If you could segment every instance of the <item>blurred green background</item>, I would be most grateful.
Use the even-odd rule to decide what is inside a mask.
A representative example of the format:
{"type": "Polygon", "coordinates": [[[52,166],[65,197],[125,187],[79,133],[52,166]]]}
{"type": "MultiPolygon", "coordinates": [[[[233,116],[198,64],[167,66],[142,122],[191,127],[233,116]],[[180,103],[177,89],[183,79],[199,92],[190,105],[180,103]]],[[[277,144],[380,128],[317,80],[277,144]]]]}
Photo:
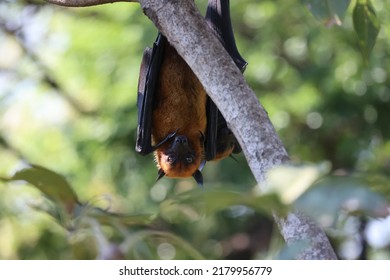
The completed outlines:
{"type": "MultiPolygon", "coordinates": [[[[193,247],[205,258],[277,258],[285,248],[269,211],[241,205],[231,206],[204,213],[193,203],[174,204],[176,198],[190,193],[202,200],[211,191],[231,192],[251,196],[258,188],[243,156],[207,164],[204,169],[204,191],[199,191],[193,179],[183,180],[163,179],[155,183],[157,173],[152,155],[144,157],[134,152],[137,121],[136,94],[140,62],[144,48],[154,42],[157,30],[144,14],[138,4],[121,3],[85,8],[63,8],[39,1],[17,0],[2,0],[0,4],[0,176],[9,177],[29,163],[41,165],[63,175],[75,191],[80,201],[118,213],[150,215],[152,222],[130,224],[114,221],[107,224],[89,220],[76,228],[66,227],[44,211],[53,206],[38,190],[23,182],[0,183],[0,259],[45,259],[114,258],[122,254],[129,258],[194,258],[193,247]]],[[[314,18],[300,1],[231,0],[231,14],[238,47],[243,57],[249,62],[245,76],[267,111],[285,146],[294,162],[329,162],[332,175],[357,177],[385,198],[389,199],[390,144],[390,76],[390,1],[372,1],[381,25],[376,44],[366,64],[362,57],[352,23],[352,4],[345,16],[342,26],[326,27],[314,18]]],[[[328,230],[339,257],[350,259],[362,258],[389,258],[390,221],[384,220],[374,231],[382,243],[366,237],[376,221],[364,215],[351,216],[343,212],[336,212],[337,217],[328,230]]],[[[196,0],[203,15],[207,0],[196,0]]],[[[325,190],[322,194],[324,203],[330,203],[325,190]]]]}

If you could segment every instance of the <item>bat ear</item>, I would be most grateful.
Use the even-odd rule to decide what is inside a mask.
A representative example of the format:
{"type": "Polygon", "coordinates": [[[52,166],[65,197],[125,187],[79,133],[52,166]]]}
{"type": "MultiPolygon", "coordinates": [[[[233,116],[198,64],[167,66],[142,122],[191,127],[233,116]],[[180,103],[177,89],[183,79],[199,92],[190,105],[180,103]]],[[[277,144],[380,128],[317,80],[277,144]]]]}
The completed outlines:
{"type": "Polygon", "coordinates": [[[165,172],[160,168],[158,171],[158,175],[156,179],[156,182],[161,179],[161,178],[165,176],[165,172]]]}
{"type": "Polygon", "coordinates": [[[193,176],[199,186],[203,186],[203,178],[202,174],[200,170],[198,170],[191,176],[193,176]]]}

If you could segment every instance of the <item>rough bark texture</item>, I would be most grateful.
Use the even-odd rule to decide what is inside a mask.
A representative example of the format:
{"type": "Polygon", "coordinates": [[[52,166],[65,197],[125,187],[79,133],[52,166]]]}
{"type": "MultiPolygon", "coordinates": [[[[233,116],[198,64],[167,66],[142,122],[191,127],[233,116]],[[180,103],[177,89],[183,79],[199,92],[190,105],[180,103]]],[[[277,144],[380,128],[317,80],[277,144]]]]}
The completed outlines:
{"type": "MultiPolygon", "coordinates": [[[[258,100],[254,92],[250,89],[239,70],[213,34],[195,6],[193,0],[138,0],[145,13],[165,36],[196,74],[206,90],[221,111],[232,130],[240,143],[251,170],[260,186],[266,181],[266,174],[272,167],[289,161],[288,155],[268,117],[267,113],[258,100]]],[[[287,245],[302,240],[307,241],[310,245],[298,258],[303,259],[335,259],[336,256],[323,230],[313,222],[299,213],[291,213],[285,218],[275,217],[287,245]]],[[[75,2],[74,0],[49,0],[54,3],[75,2]]]]}
{"type": "Polygon", "coordinates": [[[293,213],[289,213],[287,217],[283,218],[273,215],[287,244],[291,245],[297,242],[303,241],[307,241],[307,247],[302,250],[298,255],[297,259],[308,260],[316,260],[321,259],[323,260],[338,259],[326,235],[322,229],[311,220],[298,211],[293,213]]]}

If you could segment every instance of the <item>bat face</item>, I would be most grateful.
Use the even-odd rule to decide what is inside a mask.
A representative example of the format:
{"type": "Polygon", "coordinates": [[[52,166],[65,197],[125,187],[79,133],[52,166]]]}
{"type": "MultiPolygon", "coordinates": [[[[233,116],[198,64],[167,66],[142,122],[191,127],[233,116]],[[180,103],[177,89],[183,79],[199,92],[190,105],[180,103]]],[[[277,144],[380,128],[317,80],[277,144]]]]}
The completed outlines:
{"type": "Polygon", "coordinates": [[[157,164],[160,170],[159,172],[161,178],[164,174],[168,177],[178,178],[183,177],[190,177],[197,173],[202,161],[203,154],[201,141],[190,141],[190,139],[183,135],[178,135],[169,143],[168,143],[156,151],[156,158],[157,164]]]}

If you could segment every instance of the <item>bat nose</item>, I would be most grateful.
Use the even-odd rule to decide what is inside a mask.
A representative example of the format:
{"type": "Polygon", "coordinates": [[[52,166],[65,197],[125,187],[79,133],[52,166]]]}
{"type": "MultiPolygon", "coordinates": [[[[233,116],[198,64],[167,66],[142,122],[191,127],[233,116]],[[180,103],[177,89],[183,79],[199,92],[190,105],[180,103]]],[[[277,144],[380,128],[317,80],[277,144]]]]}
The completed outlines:
{"type": "Polygon", "coordinates": [[[180,135],[175,138],[175,142],[178,144],[187,144],[188,142],[187,137],[182,135],[180,135]]]}

